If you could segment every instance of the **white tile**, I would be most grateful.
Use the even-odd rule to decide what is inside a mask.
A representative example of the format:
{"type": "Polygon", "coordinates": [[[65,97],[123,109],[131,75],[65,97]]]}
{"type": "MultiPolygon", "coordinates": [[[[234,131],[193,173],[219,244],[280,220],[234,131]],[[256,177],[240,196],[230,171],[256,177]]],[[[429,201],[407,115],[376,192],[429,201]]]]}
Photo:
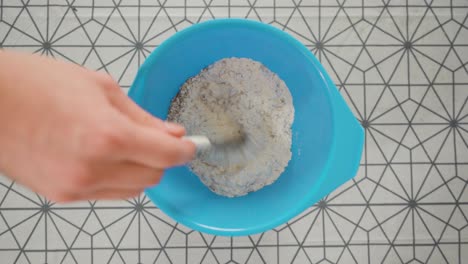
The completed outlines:
{"type": "MultiPolygon", "coordinates": [[[[95,263],[225,263],[231,261],[242,263],[308,263],[310,259],[314,263],[396,263],[417,260],[424,263],[458,263],[458,241],[468,242],[468,207],[455,203],[468,201],[468,189],[465,185],[468,156],[468,104],[468,79],[465,67],[468,30],[462,27],[467,9],[464,0],[453,1],[454,9],[447,2],[434,0],[429,10],[424,2],[411,0],[408,19],[406,15],[406,1],[392,1],[387,5],[381,1],[333,1],[303,0],[214,1],[193,0],[155,1],[143,0],[103,1],[75,0],[71,11],[69,1],[51,0],[49,9],[45,0],[31,0],[25,10],[21,1],[3,0],[0,9],[0,47],[49,55],[42,47],[44,42],[52,41],[52,55],[97,70],[108,72],[127,90],[145,57],[175,32],[201,21],[230,16],[261,20],[287,32],[307,46],[321,61],[358,120],[370,120],[370,126],[366,131],[366,146],[358,175],[328,196],[325,211],[314,205],[284,225],[262,235],[228,238],[198,233],[176,223],[162,212],[149,204],[140,218],[134,211],[134,200],[109,202],[103,201],[52,205],[49,218],[40,218],[40,208],[45,200],[17,183],[10,191],[11,180],[0,176],[0,246],[4,263],[46,262],[46,231],[47,229],[47,263],[90,263],[92,258],[95,263]],[[407,208],[412,197],[416,200],[417,209],[413,211],[407,208]],[[144,52],[135,52],[137,42],[144,42],[144,52]],[[24,255],[14,250],[24,246],[29,251],[24,255]],[[449,127],[451,119],[458,121],[453,131],[449,127]],[[322,42],[325,50],[317,51],[317,41],[322,42]],[[413,46],[404,48],[408,39],[413,46]],[[439,245],[433,245],[434,240],[441,240],[439,245]],[[303,241],[306,246],[302,249],[298,247],[303,241]],[[412,242],[417,245],[413,252],[412,242]]],[[[467,259],[465,245],[460,245],[461,261],[467,259]]]]}

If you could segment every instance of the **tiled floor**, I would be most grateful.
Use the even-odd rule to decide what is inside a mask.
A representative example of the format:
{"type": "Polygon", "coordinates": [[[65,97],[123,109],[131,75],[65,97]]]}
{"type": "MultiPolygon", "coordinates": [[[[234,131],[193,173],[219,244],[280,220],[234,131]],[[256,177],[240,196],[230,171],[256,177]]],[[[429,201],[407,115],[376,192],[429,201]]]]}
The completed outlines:
{"type": "Polygon", "coordinates": [[[54,205],[4,178],[0,178],[0,258],[2,263],[468,263],[468,2],[464,0],[399,0],[393,1],[329,0],[74,0],[0,0],[0,47],[38,52],[111,73],[127,89],[144,58],[166,38],[182,28],[207,19],[226,17],[245,17],[264,21],[291,33],[311,49],[328,71],[355,114],[366,128],[366,146],[358,176],[287,224],[260,235],[230,239],[200,234],[177,224],[151,205],[147,198],[118,202],[88,202],[64,206],[54,205]]]}

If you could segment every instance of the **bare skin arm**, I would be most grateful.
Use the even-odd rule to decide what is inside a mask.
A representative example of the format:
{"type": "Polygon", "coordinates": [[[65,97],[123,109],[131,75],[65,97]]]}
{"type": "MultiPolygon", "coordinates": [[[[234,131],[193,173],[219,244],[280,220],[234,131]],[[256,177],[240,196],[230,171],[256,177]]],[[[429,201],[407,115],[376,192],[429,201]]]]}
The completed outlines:
{"type": "Polygon", "coordinates": [[[136,105],[121,91],[118,84],[108,75],[91,71],[76,65],[38,56],[7,51],[0,51],[0,164],[0,171],[20,183],[54,201],[63,202],[88,199],[116,199],[137,196],[144,188],[158,183],[165,169],[188,162],[195,155],[195,145],[180,138],[185,134],[184,128],[174,124],[169,124],[151,116],[136,105]]]}

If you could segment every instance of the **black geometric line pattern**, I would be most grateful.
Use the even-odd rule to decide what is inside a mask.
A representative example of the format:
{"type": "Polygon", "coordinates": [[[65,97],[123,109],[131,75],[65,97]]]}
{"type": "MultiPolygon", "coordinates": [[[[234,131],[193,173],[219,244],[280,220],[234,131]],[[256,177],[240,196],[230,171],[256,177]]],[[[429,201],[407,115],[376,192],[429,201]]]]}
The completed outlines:
{"type": "Polygon", "coordinates": [[[190,230],[168,218],[145,197],[119,202],[90,201],[65,206],[55,204],[0,176],[0,258],[5,263],[468,263],[468,2],[464,0],[371,0],[148,0],[0,0],[0,47],[38,53],[69,61],[112,74],[125,90],[129,87],[139,67],[149,53],[168,37],[189,25],[210,19],[225,17],[243,17],[269,23],[293,35],[305,44],[320,60],[332,77],[340,91],[366,130],[365,151],[356,177],[288,223],[260,235],[235,238],[215,237],[190,230]]]}

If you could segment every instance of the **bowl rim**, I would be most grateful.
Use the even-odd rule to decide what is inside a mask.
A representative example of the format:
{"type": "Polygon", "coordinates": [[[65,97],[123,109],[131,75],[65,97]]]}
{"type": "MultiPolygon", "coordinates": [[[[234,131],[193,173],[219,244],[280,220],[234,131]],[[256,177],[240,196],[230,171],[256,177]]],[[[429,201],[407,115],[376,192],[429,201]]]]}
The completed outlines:
{"type": "Polygon", "coordinates": [[[165,50],[184,37],[197,31],[202,30],[207,27],[217,26],[227,23],[234,23],[238,25],[264,30],[276,35],[286,42],[293,46],[304,55],[304,59],[308,60],[318,72],[323,82],[323,89],[325,89],[325,96],[328,102],[330,114],[332,119],[331,126],[331,139],[330,150],[327,158],[316,184],[312,187],[308,193],[293,206],[278,217],[264,223],[253,225],[247,228],[223,228],[208,226],[194,221],[189,218],[180,217],[169,208],[162,204],[160,205],[150,192],[153,187],[149,188],[144,191],[150,200],[161,209],[161,211],[177,222],[186,226],[194,230],[203,232],[208,234],[226,236],[240,236],[256,234],[275,228],[295,217],[306,209],[311,206],[311,201],[314,195],[321,186],[329,171],[336,148],[335,130],[335,111],[332,106],[333,102],[330,89],[336,89],[328,74],[315,56],[298,40],[289,34],[269,24],[254,20],[239,18],[224,18],[210,20],[195,24],[175,33],[163,42],[155,49],[151,53],[145,60],[138,71],[136,76],[127,94],[133,99],[140,97],[137,93],[138,86],[145,82],[146,73],[165,50]]]}

